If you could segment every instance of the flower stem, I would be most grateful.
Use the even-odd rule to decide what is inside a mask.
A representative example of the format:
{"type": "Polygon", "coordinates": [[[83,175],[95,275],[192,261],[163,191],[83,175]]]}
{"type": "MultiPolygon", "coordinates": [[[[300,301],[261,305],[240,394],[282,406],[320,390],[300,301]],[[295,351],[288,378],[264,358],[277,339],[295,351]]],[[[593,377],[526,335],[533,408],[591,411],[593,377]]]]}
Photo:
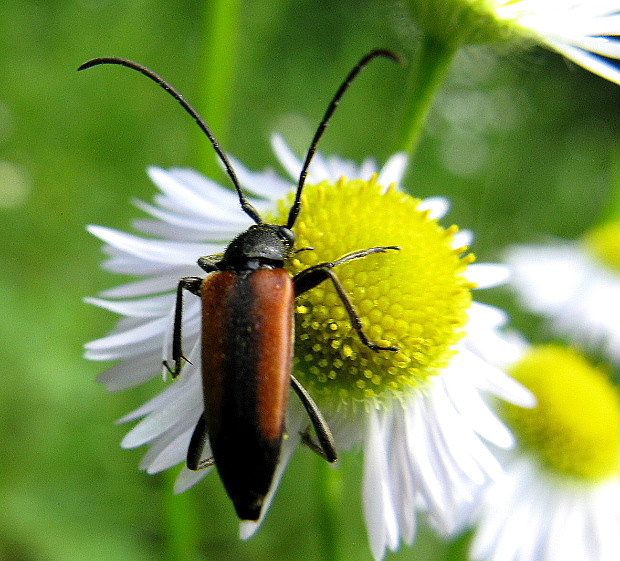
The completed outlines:
{"type": "Polygon", "coordinates": [[[342,470],[333,468],[326,460],[317,456],[316,491],[318,510],[318,529],[321,542],[322,558],[326,561],[338,561],[342,559],[342,550],[340,540],[341,525],[338,514],[342,506],[343,499],[342,478],[342,470]]]}
{"type": "MultiPolygon", "coordinates": [[[[203,62],[202,75],[202,101],[203,113],[212,130],[220,142],[225,143],[229,132],[233,85],[237,67],[239,45],[241,4],[240,0],[211,0],[205,3],[205,37],[202,58],[203,62]]],[[[204,144],[201,160],[203,169],[207,175],[216,177],[222,172],[214,157],[211,145],[204,144]]]]}
{"type": "Polygon", "coordinates": [[[614,151],[612,155],[613,160],[611,165],[612,173],[612,187],[608,205],[607,206],[605,218],[609,221],[614,221],[612,222],[620,221],[620,147],[617,147],[614,151]]]}
{"type": "Polygon", "coordinates": [[[459,47],[459,41],[449,42],[443,41],[429,35],[424,35],[418,47],[415,60],[412,61],[406,96],[409,102],[401,136],[404,140],[399,149],[405,151],[413,157],[418,146],[435,97],[446,78],[459,47]]]}
{"type": "Polygon", "coordinates": [[[198,508],[195,499],[195,495],[191,493],[186,493],[179,495],[175,495],[172,490],[177,474],[176,470],[169,470],[165,473],[169,483],[163,493],[164,499],[164,520],[166,532],[165,549],[165,558],[177,561],[195,561],[201,537],[201,522],[198,508]]]}

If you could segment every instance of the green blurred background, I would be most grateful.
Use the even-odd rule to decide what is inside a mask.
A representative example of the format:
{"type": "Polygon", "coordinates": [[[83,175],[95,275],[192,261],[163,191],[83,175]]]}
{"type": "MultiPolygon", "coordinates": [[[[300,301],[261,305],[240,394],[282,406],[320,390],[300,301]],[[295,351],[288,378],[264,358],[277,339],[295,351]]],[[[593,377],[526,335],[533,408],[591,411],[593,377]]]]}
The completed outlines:
{"type": "MultiPolygon", "coordinates": [[[[113,422],[163,388],[161,380],[125,394],[109,395],[94,379],[107,366],[83,360],[82,344],[105,334],[116,323],[113,315],[88,306],[81,300],[123,280],[100,270],[100,243],[83,229],[90,222],[127,229],[138,211],[129,204],[131,197],[151,198],[156,190],[144,174],[147,165],[214,167],[209,145],[189,118],[153,84],[124,68],[101,68],[78,74],[75,68],[90,58],[109,54],[133,58],[157,70],[184,92],[209,118],[203,53],[211,49],[203,3],[177,0],[99,1],[5,0],[0,3],[0,325],[0,561],[140,560],[173,558],[170,528],[177,524],[200,535],[199,558],[219,560],[318,559],[320,554],[315,529],[321,524],[313,501],[316,460],[308,451],[298,452],[264,528],[251,542],[239,542],[234,512],[214,475],[182,497],[171,496],[172,475],[147,476],[136,468],[146,450],[122,451],[118,443],[127,430],[113,422]]],[[[541,49],[509,53],[482,47],[462,54],[433,112],[406,186],[417,196],[446,195],[454,199],[449,221],[477,231],[476,253],[481,261],[497,259],[505,245],[552,235],[576,237],[603,215],[613,187],[618,148],[618,88],[541,49]]],[[[414,45],[397,23],[401,18],[395,5],[368,1],[301,1],[241,2],[238,51],[230,97],[230,122],[213,125],[227,149],[255,169],[276,165],[268,144],[271,132],[282,132],[297,150],[302,152],[338,83],[362,54],[374,47],[389,47],[409,56],[414,45]]],[[[320,148],[357,160],[373,154],[383,162],[397,144],[406,69],[377,62],[350,91],[320,148]]],[[[360,504],[360,456],[346,455],[342,467],[347,502],[340,533],[347,560],[370,559],[360,504]]],[[[444,544],[425,530],[415,548],[405,547],[388,559],[462,559],[464,543],[444,544]]],[[[505,293],[497,291],[478,297],[512,306],[505,293]]]]}

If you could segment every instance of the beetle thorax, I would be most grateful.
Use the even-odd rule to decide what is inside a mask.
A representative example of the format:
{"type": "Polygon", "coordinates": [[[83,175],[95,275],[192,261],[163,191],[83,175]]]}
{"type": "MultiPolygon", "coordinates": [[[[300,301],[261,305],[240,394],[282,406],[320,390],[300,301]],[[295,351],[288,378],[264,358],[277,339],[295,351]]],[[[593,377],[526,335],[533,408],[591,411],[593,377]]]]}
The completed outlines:
{"type": "Polygon", "coordinates": [[[294,233],[283,225],[258,224],[251,227],[234,238],[227,248],[222,259],[219,264],[222,269],[231,269],[238,270],[262,268],[278,268],[283,267],[285,262],[293,251],[295,240],[294,233]]]}

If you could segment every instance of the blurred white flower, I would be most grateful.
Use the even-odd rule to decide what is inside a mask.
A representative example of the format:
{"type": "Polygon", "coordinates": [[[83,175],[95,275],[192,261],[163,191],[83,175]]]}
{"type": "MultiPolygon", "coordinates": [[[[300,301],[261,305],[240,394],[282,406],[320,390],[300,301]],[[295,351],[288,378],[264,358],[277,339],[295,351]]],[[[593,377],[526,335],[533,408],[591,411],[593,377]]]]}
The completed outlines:
{"type": "Polygon", "coordinates": [[[507,251],[506,260],[513,272],[512,285],[526,308],[548,319],[552,330],[593,351],[602,350],[616,365],[620,363],[620,275],[614,259],[618,259],[619,232],[617,223],[608,223],[596,229],[582,241],[559,240],[542,245],[530,245],[514,246],[507,251]]]}
{"type": "Polygon", "coordinates": [[[528,410],[507,406],[500,407],[504,418],[517,437],[519,448],[502,453],[505,475],[497,479],[482,496],[473,522],[478,524],[472,544],[472,557],[477,561],[608,561],[616,559],[620,550],[620,465],[618,389],[609,380],[606,372],[593,366],[575,351],[555,345],[524,349],[523,359],[510,371],[516,378],[531,389],[538,399],[538,407],[528,410]]]}

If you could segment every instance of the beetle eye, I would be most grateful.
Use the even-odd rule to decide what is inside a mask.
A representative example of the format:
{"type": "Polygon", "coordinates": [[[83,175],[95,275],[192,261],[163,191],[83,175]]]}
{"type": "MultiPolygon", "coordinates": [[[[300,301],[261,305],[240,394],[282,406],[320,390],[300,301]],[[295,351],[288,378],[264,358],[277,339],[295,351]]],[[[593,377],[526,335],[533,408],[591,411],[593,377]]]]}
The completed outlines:
{"type": "Polygon", "coordinates": [[[295,235],[293,231],[286,227],[282,226],[278,230],[279,235],[288,245],[293,246],[295,243],[296,239],[295,235]]]}

